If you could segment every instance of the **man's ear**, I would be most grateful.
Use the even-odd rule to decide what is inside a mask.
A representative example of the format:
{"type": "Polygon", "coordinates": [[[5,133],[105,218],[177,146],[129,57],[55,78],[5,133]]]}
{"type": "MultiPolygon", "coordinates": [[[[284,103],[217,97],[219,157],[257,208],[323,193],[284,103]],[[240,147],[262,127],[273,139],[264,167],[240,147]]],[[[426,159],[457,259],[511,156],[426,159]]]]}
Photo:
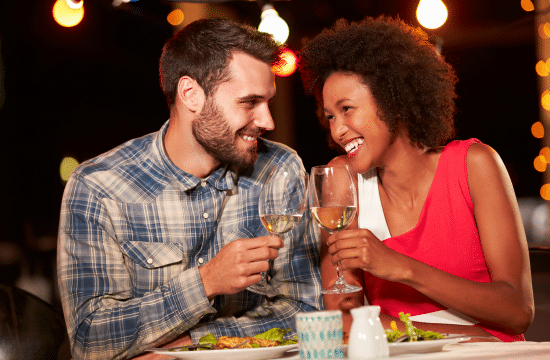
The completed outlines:
{"type": "Polygon", "coordinates": [[[196,111],[201,109],[204,99],[204,92],[202,88],[196,81],[188,76],[184,76],[180,78],[178,83],[177,94],[179,101],[185,106],[192,112],[196,112],[196,111]]]}

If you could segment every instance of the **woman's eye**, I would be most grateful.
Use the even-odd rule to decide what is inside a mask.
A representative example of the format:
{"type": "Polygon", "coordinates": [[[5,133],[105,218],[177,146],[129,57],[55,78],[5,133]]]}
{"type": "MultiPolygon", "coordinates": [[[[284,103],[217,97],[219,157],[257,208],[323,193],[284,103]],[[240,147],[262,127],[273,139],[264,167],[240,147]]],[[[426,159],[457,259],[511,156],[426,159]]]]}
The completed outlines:
{"type": "Polygon", "coordinates": [[[329,122],[334,119],[334,116],[332,115],[325,115],[325,119],[329,122]]]}
{"type": "Polygon", "coordinates": [[[343,106],[342,109],[343,112],[346,112],[352,108],[349,106],[343,106]]]}

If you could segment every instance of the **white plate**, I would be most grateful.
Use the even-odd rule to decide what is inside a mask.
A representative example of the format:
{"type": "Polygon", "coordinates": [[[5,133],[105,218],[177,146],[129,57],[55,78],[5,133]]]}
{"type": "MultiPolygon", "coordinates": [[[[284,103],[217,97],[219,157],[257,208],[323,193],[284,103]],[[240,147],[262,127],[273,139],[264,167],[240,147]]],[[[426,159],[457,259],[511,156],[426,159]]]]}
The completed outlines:
{"type": "MultiPolygon", "coordinates": [[[[458,343],[464,341],[470,340],[470,337],[466,335],[456,334],[449,334],[446,338],[442,339],[429,340],[423,341],[412,342],[390,343],[389,346],[390,356],[395,356],[403,354],[416,353],[425,353],[442,351],[442,350],[445,345],[458,343]]],[[[344,350],[346,358],[347,356],[347,345],[344,345],[344,350]]]]}
{"type": "MultiPolygon", "coordinates": [[[[153,351],[155,354],[171,356],[179,359],[194,360],[241,360],[245,359],[256,360],[271,359],[284,357],[286,352],[294,349],[298,349],[299,345],[297,344],[291,344],[291,345],[257,348],[234,349],[214,350],[188,351],[175,351],[157,350],[153,351]]],[[[293,354],[299,352],[291,352],[293,354]]]]}

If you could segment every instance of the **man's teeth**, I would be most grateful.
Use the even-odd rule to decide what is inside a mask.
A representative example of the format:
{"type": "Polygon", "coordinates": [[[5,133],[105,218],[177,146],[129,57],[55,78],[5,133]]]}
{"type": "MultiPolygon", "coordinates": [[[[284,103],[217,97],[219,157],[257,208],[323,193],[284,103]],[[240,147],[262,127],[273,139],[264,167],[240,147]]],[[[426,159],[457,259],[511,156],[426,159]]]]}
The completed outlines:
{"type": "Polygon", "coordinates": [[[256,137],[245,135],[243,135],[242,138],[247,141],[256,141],[256,137]]]}
{"type": "Polygon", "coordinates": [[[364,139],[360,138],[358,138],[345,145],[345,149],[347,153],[351,153],[357,150],[364,141],[364,139]]]}

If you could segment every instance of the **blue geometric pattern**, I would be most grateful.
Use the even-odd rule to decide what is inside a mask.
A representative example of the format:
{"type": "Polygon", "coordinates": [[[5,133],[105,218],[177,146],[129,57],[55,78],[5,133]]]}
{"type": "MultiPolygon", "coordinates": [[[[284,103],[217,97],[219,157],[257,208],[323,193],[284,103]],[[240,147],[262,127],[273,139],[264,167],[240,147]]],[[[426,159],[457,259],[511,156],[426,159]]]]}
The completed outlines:
{"type": "Polygon", "coordinates": [[[300,313],[296,315],[296,324],[300,348],[300,358],[309,360],[318,359],[340,359],[344,358],[343,348],[342,315],[340,311],[322,311],[307,313],[300,313]]]}

